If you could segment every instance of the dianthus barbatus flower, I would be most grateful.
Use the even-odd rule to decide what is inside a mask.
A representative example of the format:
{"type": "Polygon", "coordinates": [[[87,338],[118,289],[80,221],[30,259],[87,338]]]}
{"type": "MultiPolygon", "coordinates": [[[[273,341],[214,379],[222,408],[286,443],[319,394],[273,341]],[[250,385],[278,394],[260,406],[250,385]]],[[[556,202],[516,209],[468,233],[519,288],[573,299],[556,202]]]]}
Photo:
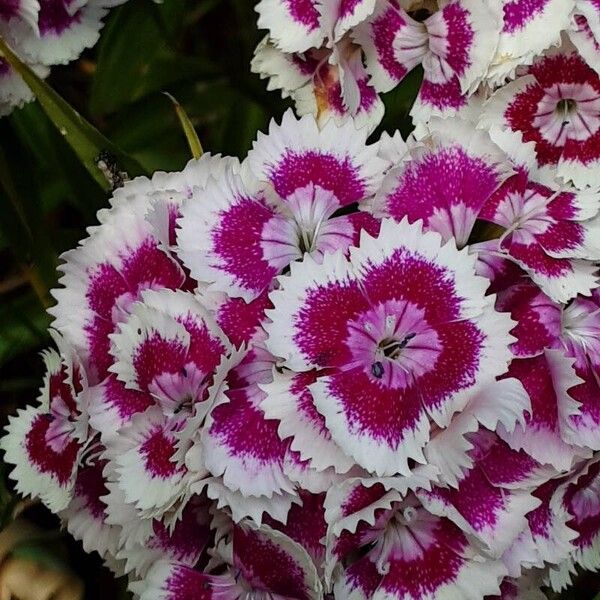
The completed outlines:
{"type": "Polygon", "coordinates": [[[565,32],[591,67],[598,70],[600,66],[598,59],[598,49],[600,8],[594,0],[503,0],[503,23],[499,38],[497,50],[488,70],[487,79],[496,84],[503,84],[506,77],[513,77],[518,67],[531,64],[537,56],[550,47],[561,43],[561,32],[565,32]]]}
{"type": "Polygon", "coordinates": [[[600,304],[596,292],[589,298],[577,297],[566,308],[554,302],[529,281],[520,281],[499,294],[496,307],[500,310],[510,311],[517,324],[512,333],[518,340],[512,347],[515,357],[508,369],[508,374],[519,379],[528,391],[532,404],[531,413],[526,416],[524,428],[519,424],[511,435],[502,434],[512,447],[523,448],[540,462],[551,464],[562,472],[566,471],[579,459],[600,448],[598,432],[598,391],[599,357],[596,339],[600,325],[598,318],[600,304]]]}
{"type": "Polygon", "coordinates": [[[470,96],[483,78],[496,48],[501,19],[498,7],[465,0],[431,4],[425,7],[415,1],[399,5],[396,1],[386,0],[351,2],[288,2],[265,0],[258,5],[259,26],[269,29],[270,35],[257,47],[252,69],[269,80],[268,89],[281,89],[284,96],[292,95],[301,114],[311,112],[321,120],[349,115],[375,127],[383,115],[377,93],[391,91],[418,63],[423,65],[425,76],[417,101],[411,113],[416,120],[424,120],[433,115],[449,115],[466,108],[470,96]]]}
{"type": "MultiPolygon", "coordinates": [[[[31,66],[42,76],[48,75],[48,66],[59,64],[65,64],[77,58],[85,48],[93,46],[98,40],[103,18],[108,8],[121,4],[124,0],[0,0],[0,35],[9,43],[20,58],[31,66]]],[[[20,78],[4,60],[0,58],[0,115],[7,114],[16,106],[32,99],[32,93],[20,78]]]]}
{"type": "Polygon", "coordinates": [[[480,122],[483,127],[497,126],[522,133],[524,142],[534,141],[538,166],[543,170],[567,182],[572,182],[579,188],[596,185],[600,160],[600,76],[583,59],[579,54],[567,45],[560,50],[552,51],[540,57],[514,81],[498,89],[486,104],[480,122]]]}
{"type": "Polygon", "coordinates": [[[214,553],[213,566],[215,573],[199,571],[176,562],[157,561],[140,588],[140,600],[177,600],[206,599],[237,600],[243,598],[290,600],[318,600],[322,598],[322,586],[317,569],[305,547],[306,533],[298,531],[302,536],[299,543],[284,533],[264,524],[258,527],[249,520],[233,525],[224,538],[220,539],[214,553]]]}
{"type": "Polygon", "coordinates": [[[426,229],[438,232],[444,241],[454,239],[459,248],[466,245],[482,209],[500,186],[514,171],[505,153],[495,144],[487,133],[477,129],[470,123],[457,118],[449,120],[434,118],[425,126],[420,126],[409,139],[405,153],[397,158],[394,165],[389,171],[374,198],[365,207],[377,217],[391,217],[398,222],[406,218],[411,222],[421,219],[426,229]]]}
{"type": "Polygon", "coordinates": [[[272,122],[268,135],[260,134],[242,168],[242,174],[232,168],[219,180],[213,179],[202,193],[202,199],[184,204],[177,240],[180,255],[194,278],[210,285],[209,289],[250,301],[269,289],[275,277],[306,253],[316,257],[338,249],[344,250],[357,241],[361,228],[377,229],[377,221],[366,213],[356,212],[354,206],[372,195],[380,183],[387,162],[377,156],[378,145],[366,145],[367,130],[356,130],[353,122],[349,121],[338,127],[332,122],[320,130],[312,116],[298,120],[288,110],[279,126],[272,122]]]}
{"type": "Polygon", "coordinates": [[[87,441],[87,413],[82,397],[87,387],[86,377],[76,356],[63,342],[60,337],[55,336],[61,353],[51,350],[42,353],[47,370],[38,401],[39,406],[29,406],[18,411],[17,415],[9,418],[7,433],[2,439],[2,448],[5,452],[5,462],[15,466],[10,475],[16,482],[16,490],[23,495],[39,498],[53,511],[63,510],[72,498],[79,462],[87,441]]]}
{"type": "Polygon", "coordinates": [[[499,143],[510,158],[516,173],[488,198],[478,214],[479,219],[493,223],[501,227],[503,231],[496,244],[491,240],[484,245],[488,250],[492,248],[506,255],[520,266],[543,291],[555,301],[565,303],[578,294],[588,295],[597,285],[598,279],[596,262],[600,259],[600,194],[596,191],[580,191],[570,186],[558,184],[537,168],[533,142],[523,144],[520,135],[503,132],[494,134],[494,139],[499,143]]]}
{"type": "Polygon", "coordinates": [[[495,51],[501,24],[499,9],[494,3],[473,2],[469,0],[453,0],[449,2],[434,2],[426,6],[418,2],[397,3],[391,0],[378,0],[374,12],[356,28],[352,38],[364,48],[367,70],[371,77],[371,83],[378,92],[390,91],[417,65],[422,64],[424,71],[424,79],[416,102],[411,113],[416,120],[423,121],[434,115],[452,115],[466,106],[468,97],[477,87],[486,73],[490,61],[495,51]]]}
{"type": "MultiPolygon", "coordinates": [[[[466,250],[458,251],[453,241],[443,245],[437,232],[423,232],[420,221],[412,225],[384,220],[377,239],[363,232],[359,246],[351,249],[349,260],[339,253],[326,255],[320,265],[306,256],[302,263],[292,264],[290,275],[279,278],[280,288],[270,294],[275,309],[267,312],[272,322],[264,325],[269,335],[266,345],[286,369],[305,374],[301,396],[293,392],[282,397],[288,404],[286,410],[267,400],[265,413],[286,422],[281,430],[292,437],[295,426],[305,439],[296,446],[301,452],[306,450],[306,427],[310,422],[322,448],[338,445],[325,460],[348,470],[342,455],[352,458],[356,464],[379,475],[409,474],[412,464],[438,460],[443,453],[450,463],[462,460],[462,437],[452,430],[452,416],[459,410],[476,422],[479,418],[492,428],[502,419],[512,428],[530,401],[518,382],[509,380],[499,387],[496,377],[503,374],[510,359],[510,318],[493,310],[493,299],[484,295],[489,282],[475,275],[475,260],[466,250]],[[495,408],[486,402],[494,396],[495,408]]],[[[441,477],[452,477],[449,466],[441,477]]]]}
{"type": "Polygon", "coordinates": [[[569,479],[560,485],[551,499],[552,519],[559,522],[564,521],[567,528],[573,532],[572,540],[573,550],[558,566],[549,568],[549,579],[553,588],[559,590],[569,585],[576,566],[589,570],[596,571],[600,568],[600,503],[599,499],[600,479],[600,460],[596,457],[587,463],[582,465],[569,479]]]}
{"type": "Polygon", "coordinates": [[[328,569],[331,574],[335,598],[353,600],[425,600],[449,597],[481,599],[485,596],[500,593],[499,585],[507,570],[500,560],[483,554],[469,539],[467,535],[448,517],[435,515],[426,510],[413,492],[404,495],[392,490],[387,492],[381,484],[367,485],[360,480],[349,480],[344,486],[329,492],[327,502],[331,501],[328,524],[328,569]]]}

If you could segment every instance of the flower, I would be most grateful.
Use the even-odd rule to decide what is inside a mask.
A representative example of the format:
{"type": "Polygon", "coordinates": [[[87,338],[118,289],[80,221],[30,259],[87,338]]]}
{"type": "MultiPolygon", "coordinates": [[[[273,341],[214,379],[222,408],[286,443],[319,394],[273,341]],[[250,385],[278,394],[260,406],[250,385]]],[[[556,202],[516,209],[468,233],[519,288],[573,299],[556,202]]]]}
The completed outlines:
{"type": "MultiPolygon", "coordinates": [[[[124,0],[2,0],[0,4],[0,34],[23,61],[33,68],[39,76],[44,77],[49,73],[48,67],[58,64],[65,64],[77,58],[84,49],[91,47],[97,42],[103,19],[110,8],[123,2],[124,0]]],[[[33,98],[32,92],[4,59],[0,59],[0,116],[10,113],[15,107],[19,107],[33,98]]]]}
{"type": "MultiPolygon", "coordinates": [[[[42,353],[47,371],[38,401],[38,406],[30,406],[19,410],[16,416],[9,418],[6,436],[2,438],[2,448],[5,452],[5,462],[15,466],[10,475],[16,482],[16,489],[21,495],[39,497],[53,511],[60,511],[66,507],[73,493],[79,461],[83,452],[87,436],[87,428],[85,406],[81,399],[87,384],[85,376],[73,352],[66,356],[53,350],[42,353]]],[[[65,349],[64,342],[56,335],[57,342],[65,349]]]]}
{"type": "MultiPolygon", "coordinates": [[[[1,443],[19,492],[41,498],[89,552],[96,551],[142,600],[208,598],[431,600],[459,596],[476,600],[538,598],[542,581],[561,588],[576,565],[597,569],[598,400],[600,299],[596,277],[599,194],[554,181],[536,165],[535,142],[524,143],[521,134],[497,128],[483,131],[463,117],[433,118],[418,127],[405,144],[398,133],[367,144],[368,128],[360,120],[330,121],[288,113],[257,139],[245,161],[208,155],[190,162],[182,172],[135,179],[120,187],[79,246],[63,255],[62,274],[51,311],[57,349],[44,352],[47,372],[38,405],[19,410],[1,443]]],[[[352,21],[318,12],[323,43],[342,44],[352,21]]],[[[358,3],[356,17],[362,20],[369,3],[358,3]]]]}
{"type": "Polygon", "coordinates": [[[324,2],[291,3],[280,0],[264,0],[257,5],[259,27],[269,29],[269,34],[256,49],[252,70],[269,79],[268,89],[281,89],[283,97],[290,95],[295,101],[299,114],[314,114],[322,123],[332,116],[337,120],[350,115],[373,130],[384,114],[378,94],[395,88],[412,69],[421,63],[424,70],[424,78],[415,104],[411,112],[415,120],[424,121],[433,116],[447,116],[468,110],[470,97],[484,79],[497,46],[501,22],[500,10],[496,6],[461,0],[444,3],[407,2],[402,5],[389,0],[366,1],[346,3],[324,2]]]}
{"type": "Polygon", "coordinates": [[[534,141],[537,165],[543,170],[567,182],[572,182],[578,188],[595,185],[599,159],[597,155],[600,120],[598,113],[600,105],[600,75],[590,67],[578,53],[567,46],[557,51],[551,51],[540,57],[512,82],[496,91],[487,103],[480,121],[481,126],[489,127],[494,125],[522,133],[524,142],[534,141]]]}
{"type": "MultiPolygon", "coordinates": [[[[475,275],[473,258],[450,242],[443,246],[439,234],[422,231],[422,224],[395,223],[384,219],[377,239],[363,232],[359,246],[352,249],[348,260],[339,253],[326,255],[320,265],[306,256],[302,263],[292,265],[290,276],[279,278],[280,288],[271,294],[274,308],[268,312],[271,323],[266,324],[268,350],[282,359],[282,365],[297,373],[316,371],[314,383],[307,382],[315,408],[322,415],[320,437],[325,441],[329,436],[358,465],[378,475],[410,474],[409,462],[426,463],[427,444],[438,429],[448,427],[455,412],[463,411],[470,402],[494,394],[495,378],[504,372],[510,359],[511,323],[506,314],[494,312],[490,297],[485,296],[487,281],[475,275]],[[392,281],[402,281],[402,286],[393,286],[392,281]]],[[[529,399],[518,401],[519,387],[510,401],[524,409],[529,399]]],[[[299,419],[299,404],[289,417],[299,419]]]]}

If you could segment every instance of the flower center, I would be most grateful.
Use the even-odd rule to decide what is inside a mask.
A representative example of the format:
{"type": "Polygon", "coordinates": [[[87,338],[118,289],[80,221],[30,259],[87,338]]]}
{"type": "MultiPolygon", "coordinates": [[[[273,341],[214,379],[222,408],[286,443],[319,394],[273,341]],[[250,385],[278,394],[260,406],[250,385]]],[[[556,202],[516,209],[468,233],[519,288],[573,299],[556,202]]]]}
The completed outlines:
{"type": "Polygon", "coordinates": [[[600,128],[600,95],[597,90],[587,83],[558,83],[544,90],[544,95],[539,102],[533,123],[545,140],[555,146],[563,147],[568,140],[584,141],[594,135],[600,128]]]}
{"type": "Polygon", "coordinates": [[[556,106],[556,110],[558,114],[566,117],[577,109],[577,103],[575,99],[569,98],[565,98],[558,101],[556,106]]]}
{"type": "Polygon", "coordinates": [[[346,342],[354,356],[349,368],[362,368],[372,378],[385,387],[404,389],[414,384],[419,377],[433,368],[441,349],[437,332],[427,324],[422,309],[409,302],[401,300],[393,300],[378,305],[368,310],[357,319],[349,324],[349,334],[346,342]]]}

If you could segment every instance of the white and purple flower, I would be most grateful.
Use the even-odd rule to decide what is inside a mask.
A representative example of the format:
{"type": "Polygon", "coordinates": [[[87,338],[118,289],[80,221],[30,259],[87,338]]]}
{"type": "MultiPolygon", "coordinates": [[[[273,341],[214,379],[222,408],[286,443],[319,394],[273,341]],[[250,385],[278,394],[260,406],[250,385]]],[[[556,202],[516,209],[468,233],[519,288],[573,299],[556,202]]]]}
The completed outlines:
{"type": "MultiPolygon", "coordinates": [[[[535,139],[526,143],[505,124],[485,132],[463,117],[429,118],[406,143],[397,134],[369,144],[361,119],[329,120],[289,113],[258,138],[245,161],[205,155],[178,173],[135,179],[118,190],[82,244],[64,255],[53,314],[58,350],[43,354],[48,371],[38,406],[22,409],[9,423],[2,445],[19,492],[41,498],[89,552],[96,551],[116,574],[129,576],[131,590],[143,600],[325,600],[442,600],[447,598],[539,600],[541,582],[565,586],[575,567],[599,568],[598,452],[600,448],[600,294],[597,281],[599,197],[593,189],[581,190],[549,178],[535,139]]],[[[330,15],[319,2],[261,2],[261,21],[273,29],[281,19],[300,18],[285,44],[296,53],[308,34],[333,53],[382,6],[375,2],[341,3],[330,15]]],[[[415,30],[426,31],[469,3],[453,1],[422,21],[410,1],[405,8],[415,30]]],[[[467,70],[450,75],[463,93],[481,77],[467,70]]],[[[419,58],[441,75],[450,73],[433,49],[419,58]]]]}
{"type": "MultiPolygon", "coordinates": [[[[49,72],[49,67],[53,65],[64,64],[76,59],[84,49],[91,47],[97,42],[108,9],[121,3],[126,0],[0,0],[0,34],[22,60],[30,66],[39,76],[45,77],[49,72]]],[[[4,59],[0,58],[0,116],[10,113],[16,107],[21,106],[32,99],[33,95],[27,86],[4,59]]]]}

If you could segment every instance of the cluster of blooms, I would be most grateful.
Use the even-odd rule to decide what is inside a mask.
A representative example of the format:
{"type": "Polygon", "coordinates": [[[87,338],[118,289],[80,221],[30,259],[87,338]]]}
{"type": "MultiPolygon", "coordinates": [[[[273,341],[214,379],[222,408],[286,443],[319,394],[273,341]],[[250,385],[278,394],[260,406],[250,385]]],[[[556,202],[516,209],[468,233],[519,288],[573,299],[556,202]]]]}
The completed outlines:
{"type": "MultiPolygon", "coordinates": [[[[47,76],[51,65],[65,64],[77,58],[85,48],[89,48],[97,42],[103,19],[108,9],[124,2],[124,0],[0,0],[0,35],[12,48],[20,58],[24,61],[41,77],[47,76]]],[[[8,114],[14,109],[33,99],[33,94],[24,82],[9,65],[6,60],[0,57],[0,116],[8,114]]]]}
{"type": "Polygon", "coordinates": [[[57,349],[45,353],[47,372],[39,403],[11,417],[2,445],[19,493],[36,496],[61,516],[68,530],[118,574],[128,574],[132,591],[142,600],[318,600],[544,599],[541,587],[565,588],[578,568],[600,569],[600,193],[591,187],[600,157],[600,80],[591,60],[596,2],[540,2],[541,22],[532,2],[504,2],[504,27],[482,1],[452,0],[422,21],[422,12],[381,1],[337,1],[333,18],[319,1],[263,0],[258,9],[274,40],[264,42],[257,57],[287,65],[273,81],[294,80],[297,100],[316,82],[339,82],[316,94],[319,114],[297,118],[290,112],[257,139],[245,160],[205,155],[179,172],[132,180],[118,190],[81,246],[65,254],[52,327],[57,349]],[[451,99],[454,87],[468,93],[494,77],[517,76],[483,102],[469,98],[461,115],[428,116],[405,143],[398,133],[368,144],[370,110],[340,119],[326,117],[335,91],[344,110],[378,78],[390,86],[420,61],[427,74],[415,114],[424,116],[428,98],[451,99]],[[396,70],[384,72],[373,49],[393,59],[396,70]],[[375,34],[382,28],[391,45],[388,52],[375,34]]]}
{"type": "MultiPolygon", "coordinates": [[[[268,89],[280,89],[284,97],[292,96],[299,114],[316,114],[321,121],[332,117],[339,120],[349,115],[373,129],[382,118],[384,110],[378,94],[390,91],[420,64],[423,71],[423,81],[410,115],[417,120],[468,113],[508,77],[519,75],[518,82],[506,92],[511,96],[537,81],[539,90],[530,94],[547,93],[554,98],[560,91],[550,89],[544,73],[561,67],[564,59],[552,58],[526,70],[542,52],[569,39],[592,69],[600,71],[600,6],[597,0],[261,0],[257,6],[259,26],[269,32],[256,50],[252,69],[269,80],[268,89]]],[[[576,81],[588,81],[595,75],[576,65],[576,81]]],[[[506,96],[496,99],[499,105],[506,96]]]]}
{"type": "Polygon", "coordinates": [[[536,162],[535,144],[506,129],[481,130],[463,119],[433,119],[404,143],[398,134],[368,145],[366,131],[351,120],[319,126],[311,115],[298,119],[290,112],[257,139],[245,162],[206,154],[180,172],[136,179],[119,188],[82,245],[64,255],[62,287],[55,291],[53,332],[57,349],[44,353],[47,371],[38,406],[28,406],[11,419],[2,444],[19,492],[40,497],[88,551],[97,551],[117,574],[128,573],[132,589],[142,600],[241,599],[245,598],[427,600],[447,598],[542,598],[539,585],[566,586],[577,566],[600,568],[600,426],[600,297],[594,261],[600,260],[600,194],[549,180],[536,162]]]}

